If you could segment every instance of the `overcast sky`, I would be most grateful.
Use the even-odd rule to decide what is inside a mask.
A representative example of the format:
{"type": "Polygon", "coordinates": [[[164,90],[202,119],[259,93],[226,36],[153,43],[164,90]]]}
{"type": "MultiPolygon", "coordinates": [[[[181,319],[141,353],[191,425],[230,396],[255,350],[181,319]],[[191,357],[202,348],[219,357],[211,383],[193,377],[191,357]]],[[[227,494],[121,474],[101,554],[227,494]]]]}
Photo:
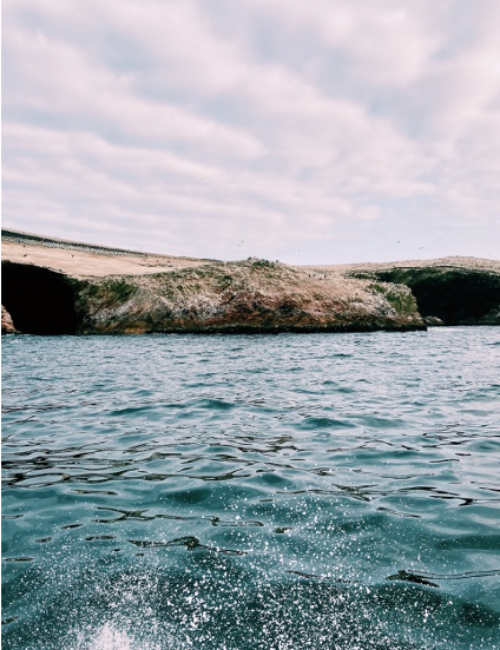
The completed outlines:
{"type": "Polygon", "coordinates": [[[500,258],[500,0],[27,0],[3,0],[3,226],[31,232],[153,252],[232,259],[255,256],[292,263],[330,263],[427,258],[456,254],[500,258]]]}

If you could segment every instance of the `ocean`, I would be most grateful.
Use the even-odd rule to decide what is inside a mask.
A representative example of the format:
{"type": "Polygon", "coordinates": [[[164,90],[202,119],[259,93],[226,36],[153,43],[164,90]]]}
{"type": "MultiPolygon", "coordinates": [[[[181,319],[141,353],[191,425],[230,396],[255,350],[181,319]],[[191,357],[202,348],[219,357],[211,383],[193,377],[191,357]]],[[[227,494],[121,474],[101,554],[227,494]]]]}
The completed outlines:
{"type": "Polygon", "coordinates": [[[500,328],[488,327],[432,328],[428,332],[294,335],[9,336],[3,338],[3,467],[2,550],[3,586],[2,641],[4,650],[453,650],[500,649],[500,328]]]}

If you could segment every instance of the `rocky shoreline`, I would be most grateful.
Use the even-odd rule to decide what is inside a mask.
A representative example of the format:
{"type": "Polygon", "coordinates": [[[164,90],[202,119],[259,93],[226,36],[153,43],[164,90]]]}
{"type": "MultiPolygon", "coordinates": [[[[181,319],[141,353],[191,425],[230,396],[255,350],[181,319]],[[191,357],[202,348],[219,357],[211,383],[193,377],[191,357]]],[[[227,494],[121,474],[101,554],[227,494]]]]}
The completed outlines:
{"type": "Polygon", "coordinates": [[[237,262],[224,262],[147,254],[37,237],[32,241],[26,232],[16,238],[16,232],[8,231],[2,238],[2,333],[67,334],[124,334],[189,332],[204,333],[236,333],[390,331],[424,330],[429,325],[500,325],[500,263],[472,258],[450,258],[443,260],[374,265],[295,267],[266,260],[253,259],[237,262]]]}

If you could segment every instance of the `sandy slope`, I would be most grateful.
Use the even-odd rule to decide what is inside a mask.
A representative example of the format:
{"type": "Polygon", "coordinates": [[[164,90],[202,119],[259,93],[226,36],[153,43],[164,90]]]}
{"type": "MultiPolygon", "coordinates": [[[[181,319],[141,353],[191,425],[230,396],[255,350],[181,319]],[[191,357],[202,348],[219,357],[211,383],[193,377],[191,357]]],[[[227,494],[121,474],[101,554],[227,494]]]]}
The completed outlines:
{"type": "Polygon", "coordinates": [[[500,273],[500,261],[469,257],[451,256],[448,257],[429,260],[411,260],[382,263],[362,263],[332,266],[328,265],[323,266],[319,265],[315,266],[311,265],[308,268],[319,270],[334,270],[338,272],[354,272],[358,271],[362,272],[379,271],[386,269],[401,268],[418,268],[427,267],[460,268],[470,270],[490,271],[500,273]]]}
{"type": "Polygon", "coordinates": [[[26,264],[32,264],[48,268],[78,277],[117,275],[137,275],[164,272],[190,267],[195,267],[208,263],[208,260],[189,258],[135,253],[119,254],[93,251],[91,246],[86,250],[50,246],[2,240],[2,260],[26,264]]]}
{"type": "MultiPolygon", "coordinates": [[[[30,234],[23,234],[17,239],[14,232],[6,237],[2,232],[2,260],[41,266],[72,275],[76,277],[101,277],[109,275],[142,275],[173,271],[213,263],[213,260],[144,253],[99,247],[81,243],[54,239],[47,239],[43,241],[30,240],[30,234]]],[[[337,276],[344,273],[377,271],[392,268],[442,267],[489,271],[500,273],[500,261],[457,256],[431,260],[416,260],[381,263],[365,263],[338,265],[307,265],[295,267],[308,273],[323,274],[324,278],[333,274],[337,276]]]]}

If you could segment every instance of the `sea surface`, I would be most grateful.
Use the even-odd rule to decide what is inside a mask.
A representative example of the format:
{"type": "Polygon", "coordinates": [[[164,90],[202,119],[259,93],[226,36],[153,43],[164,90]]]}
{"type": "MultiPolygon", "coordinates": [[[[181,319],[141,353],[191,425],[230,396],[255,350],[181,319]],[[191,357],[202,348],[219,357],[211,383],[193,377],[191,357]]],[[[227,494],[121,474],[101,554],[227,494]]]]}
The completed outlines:
{"type": "Polygon", "coordinates": [[[164,335],[117,337],[3,337],[3,650],[491,650],[500,648],[500,328],[438,328],[415,333],[224,336],[164,335]]]}

